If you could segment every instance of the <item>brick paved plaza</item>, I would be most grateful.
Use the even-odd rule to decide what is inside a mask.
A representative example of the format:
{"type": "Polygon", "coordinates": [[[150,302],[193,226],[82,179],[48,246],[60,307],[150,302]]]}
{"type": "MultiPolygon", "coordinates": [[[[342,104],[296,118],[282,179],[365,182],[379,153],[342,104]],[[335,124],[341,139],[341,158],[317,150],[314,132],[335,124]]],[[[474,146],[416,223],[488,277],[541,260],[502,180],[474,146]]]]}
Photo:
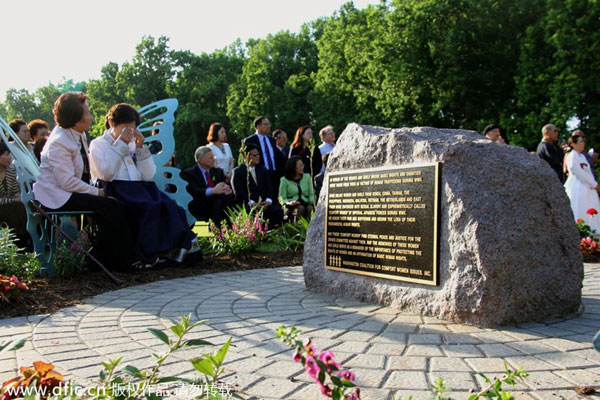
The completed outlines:
{"type": "MultiPolygon", "coordinates": [[[[88,385],[97,374],[102,360],[123,355],[123,366],[130,363],[140,368],[152,365],[151,353],[163,351],[167,348],[145,329],[152,327],[161,328],[169,327],[169,318],[190,313],[197,319],[209,319],[208,323],[197,328],[190,336],[221,344],[233,335],[233,344],[227,356],[225,382],[244,390],[251,399],[321,399],[317,387],[291,358],[291,352],[275,337],[275,329],[282,324],[297,326],[305,335],[313,337],[317,348],[334,350],[336,360],[354,371],[364,399],[382,400],[411,395],[417,400],[430,397],[430,383],[440,377],[455,391],[450,394],[458,400],[467,397],[470,388],[480,388],[483,381],[476,373],[481,372],[489,376],[500,375],[505,361],[514,368],[522,366],[532,375],[514,390],[517,399],[578,399],[574,389],[578,385],[600,385],[600,355],[591,348],[592,337],[600,327],[600,264],[586,264],[583,293],[584,311],[579,315],[500,329],[483,329],[400,312],[394,309],[306,291],[301,267],[257,270],[216,274],[152,283],[105,293],[49,316],[37,316],[0,320],[0,340],[16,334],[31,333],[33,338],[23,349],[0,356],[0,380],[6,380],[14,376],[18,367],[39,360],[50,362],[77,383],[88,385]]],[[[193,374],[194,370],[188,360],[209,348],[193,348],[176,354],[163,370],[163,374],[193,374]]]]}

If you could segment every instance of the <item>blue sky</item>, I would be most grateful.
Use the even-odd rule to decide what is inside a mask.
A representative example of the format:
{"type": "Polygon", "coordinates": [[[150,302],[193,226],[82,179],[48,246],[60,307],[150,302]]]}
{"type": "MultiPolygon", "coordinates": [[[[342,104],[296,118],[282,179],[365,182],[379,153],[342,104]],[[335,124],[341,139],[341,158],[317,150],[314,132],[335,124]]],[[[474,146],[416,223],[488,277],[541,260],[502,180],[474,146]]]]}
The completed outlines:
{"type": "MultiPolygon", "coordinates": [[[[0,101],[4,101],[6,91],[10,88],[25,88],[32,91],[49,83],[58,83],[64,78],[79,81],[99,77],[101,67],[111,61],[121,63],[132,58],[136,46],[144,35],[168,36],[171,49],[190,50],[195,53],[208,52],[225,47],[239,37],[243,42],[250,38],[261,38],[281,30],[298,31],[302,24],[323,16],[331,16],[346,0],[249,0],[171,0],[165,1],[141,0],[13,0],[2,2],[3,13],[2,34],[0,38],[0,48],[3,54],[2,71],[0,75],[0,101]]],[[[353,0],[356,8],[363,8],[370,4],[377,4],[380,0],[353,0]]]]}

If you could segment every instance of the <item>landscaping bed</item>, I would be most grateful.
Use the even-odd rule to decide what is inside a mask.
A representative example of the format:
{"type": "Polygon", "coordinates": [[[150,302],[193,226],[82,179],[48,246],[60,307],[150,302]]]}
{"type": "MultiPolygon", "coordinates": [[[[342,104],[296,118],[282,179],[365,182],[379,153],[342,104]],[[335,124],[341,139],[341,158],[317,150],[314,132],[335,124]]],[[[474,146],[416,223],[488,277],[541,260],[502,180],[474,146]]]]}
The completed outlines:
{"type": "Polygon", "coordinates": [[[53,313],[65,307],[80,303],[87,298],[109,291],[131,286],[162,280],[166,280],[212,273],[302,265],[302,251],[274,251],[272,252],[253,252],[246,255],[228,256],[205,256],[203,260],[193,266],[185,267],[171,267],[130,272],[115,272],[116,276],[124,282],[119,287],[100,271],[94,271],[68,277],[42,277],[34,278],[28,285],[30,290],[23,291],[20,301],[7,303],[0,302],[0,319],[39,314],[46,314],[53,313]]]}

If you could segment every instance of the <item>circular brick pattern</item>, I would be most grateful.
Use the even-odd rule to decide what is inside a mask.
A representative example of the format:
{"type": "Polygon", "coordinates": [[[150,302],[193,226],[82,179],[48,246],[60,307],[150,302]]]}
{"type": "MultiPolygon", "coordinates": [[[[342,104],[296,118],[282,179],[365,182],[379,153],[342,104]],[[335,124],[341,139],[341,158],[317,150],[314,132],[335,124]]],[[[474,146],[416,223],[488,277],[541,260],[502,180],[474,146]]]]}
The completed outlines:
{"type": "MultiPolygon", "coordinates": [[[[218,345],[233,337],[232,345],[226,359],[224,381],[244,391],[246,398],[265,399],[317,399],[322,397],[317,387],[291,358],[291,352],[274,335],[279,325],[294,325],[306,336],[313,337],[316,347],[334,351],[337,361],[355,372],[364,399],[391,399],[411,395],[416,399],[429,398],[431,383],[441,376],[454,391],[451,395],[458,399],[466,398],[470,389],[480,389],[484,384],[478,371],[491,377],[500,375],[506,363],[513,368],[522,366],[532,375],[512,391],[520,398],[577,398],[573,389],[578,385],[600,385],[600,354],[592,350],[591,339],[600,326],[600,264],[587,264],[584,285],[584,313],[569,319],[560,319],[499,329],[483,329],[401,312],[396,309],[305,291],[301,267],[256,270],[216,274],[152,283],[106,293],[90,299],[84,304],[67,308],[51,316],[14,319],[0,321],[0,339],[9,335],[31,331],[33,340],[24,349],[0,356],[0,379],[14,375],[16,368],[38,359],[50,362],[78,383],[89,384],[98,375],[100,362],[123,355],[122,365],[132,364],[141,369],[153,365],[152,353],[164,351],[167,347],[149,332],[147,328],[166,329],[177,316],[191,314],[194,320],[208,320],[190,333],[189,338],[201,338],[218,345]]],[[[215,350],[211,347],[196,347],[177,352],[163,368],[163,374],[196,375],[188,359],[215,350]]]]}

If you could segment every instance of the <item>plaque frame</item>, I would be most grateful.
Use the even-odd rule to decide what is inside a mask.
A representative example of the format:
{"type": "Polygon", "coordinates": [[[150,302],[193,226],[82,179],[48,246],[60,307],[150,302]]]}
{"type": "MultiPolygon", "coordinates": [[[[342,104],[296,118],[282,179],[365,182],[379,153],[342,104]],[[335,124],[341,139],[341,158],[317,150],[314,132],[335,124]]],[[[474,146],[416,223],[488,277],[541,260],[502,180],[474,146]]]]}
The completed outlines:
{"type": "Polygon", "coordinates": [[[440,220],[440,191],[442,162],[434,162],[397,166],[388,166],[337,171],[328,172],[326,177],[327,181],[327,196],[325,204],[325,219],[323,261],[325,269],[342,272],[398,281],[421,284],[431,286],[439,286],[439,246],[440,234],[439,230],[440,220]],[[432,277],[429,279],[423,279],[398,276],[377,272],[353,270],[346,268],[328,266],[327,261],[328,214],[329,188],[331,177],[342,175],[346,175],[353,172],[358,173],[392,170],[410,169],[421,167],[434,167],[434,189],[433,212],[433,249],[432,277]]]}

